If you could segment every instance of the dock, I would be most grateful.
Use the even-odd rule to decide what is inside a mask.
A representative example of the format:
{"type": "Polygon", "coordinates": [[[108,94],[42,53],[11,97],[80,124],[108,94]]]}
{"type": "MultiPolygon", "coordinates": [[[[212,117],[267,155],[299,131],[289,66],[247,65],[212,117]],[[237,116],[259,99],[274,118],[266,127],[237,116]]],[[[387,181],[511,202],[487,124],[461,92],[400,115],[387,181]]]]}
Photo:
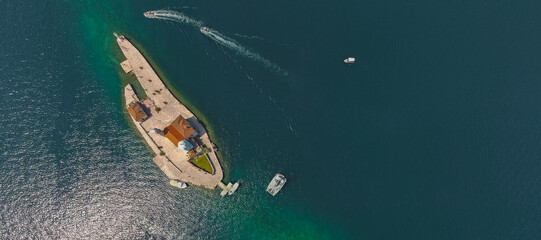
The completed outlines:
{"type": "Polygon", "coordinates": [[[148,118],[140,119],[136,120],[133,116],[131,117],[138,130],[152,150],[156,155],[153,160],[161,170],[165,173],[168,178],[211,189],[215,189],[218,186],[223,189],[224,185],[222,182],[223,176],[223,172],[216,153],[216,149],[210,139],[208,133],[193,113],[189,109],[176,99],[156,73],[145,58],[135,46],[126,38],[115,33],[118,45],[127,59],[120,64],[125,73],[134,74],[148,97],[142,101],[138,98],[131,85],[127,85],[124,90],[126,108],[136,103],[148,113],[148,118]],[[208,151],[206,155],[214,170],[212,174],[200,169],[188,161],[189,155],[181,151],[173,142],[158,131],[152,131],[155,129],[164,129],[180,116],[188,122],[190,126],[196,131],[197,137],[208,151]]]}

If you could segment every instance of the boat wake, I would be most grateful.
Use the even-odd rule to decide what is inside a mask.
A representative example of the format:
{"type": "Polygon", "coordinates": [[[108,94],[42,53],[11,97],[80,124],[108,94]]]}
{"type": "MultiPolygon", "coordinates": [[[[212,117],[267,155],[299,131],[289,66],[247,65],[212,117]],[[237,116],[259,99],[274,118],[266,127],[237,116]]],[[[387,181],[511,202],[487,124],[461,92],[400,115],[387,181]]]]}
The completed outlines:
{"type": "Polygon", "coordinates": [[[201,31],[204,35],[215,41],[217,43],[236,52],[240,55],[253,60],[259,62],[265,66],[265,67],[270,69],[277,73],[284,75],[287,75],[287,72],[278,66],[267,59],[256,53],[249,50],[233,39],[222,34],[214,29],[210,29],[206,28],[206,31],[201,31]]]}
{"type": "Polygon", "coordinates": [[[250,40],[257,40],[265,42],[269,44],[278,45],[284,47],[290,47],[290,45],[288,44],[274,42],[259,36],[251,35],[245,35],[236,33],[232,34],[238,37],[250,40]]]}
{"type": "Polygon", "coordinates": [[[208,37],[214,41],[218,44],[223,46],[233,51],[242,56],[260,63],[265,67],[280,75],[286,76],[289,74],[280,67],[267,59],[243,46],[235,40],[231,38],[224,35],[216,30],[205,27],[203,22],[198,20],[193,19],[180,12],[169,10],[157,10],[155,11],[150,11],[153,15],[151,18],[178,22],[180,23],[184,23],[200,28],[201,33],[208,37]]]}

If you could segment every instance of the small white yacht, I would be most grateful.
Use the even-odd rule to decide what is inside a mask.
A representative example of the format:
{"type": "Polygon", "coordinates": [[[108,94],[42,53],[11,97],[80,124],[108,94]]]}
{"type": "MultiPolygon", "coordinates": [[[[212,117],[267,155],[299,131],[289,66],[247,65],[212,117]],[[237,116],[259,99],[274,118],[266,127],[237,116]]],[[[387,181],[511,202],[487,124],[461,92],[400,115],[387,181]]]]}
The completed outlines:
{"type": "Polygon", "coordinates": [[[283,175],[279,173],[277,174],[276,174],[269,184],[266,190],[269,193],[274,196],[280,191],[287,181],[287,180],[284,175],[283,175]]]}
{"type": "Polygon", "coordinates": [[[355,58],[351,57],[347,58],[344,60],[344,64],[345,63],[351,64],[355,62],[355,58]]]}
{"type": "Polygon", "coordinates": [[[170,181],[170,185],[177,187],[182,189],[187,187],[187,184],[181,181],[171,180],[170,181]]]}

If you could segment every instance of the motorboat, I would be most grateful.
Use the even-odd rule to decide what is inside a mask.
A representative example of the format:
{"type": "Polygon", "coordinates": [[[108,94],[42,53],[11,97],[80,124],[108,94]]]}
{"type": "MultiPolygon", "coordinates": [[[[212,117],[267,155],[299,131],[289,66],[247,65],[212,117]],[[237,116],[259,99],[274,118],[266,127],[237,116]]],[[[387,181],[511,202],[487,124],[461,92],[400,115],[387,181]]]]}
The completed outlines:
{"type": "Polygon", "coordinates": [[[233,185],[229,191],[228,190],[228,195],[233,195],[231,194],[235,193],[239,186],[239,183],[238,182],[234,184],[233,185]]]}
{"type": "Polygon", "coordinates": [[[209,33],[209,28],[205,27],[201,27],[200,30],[200,32],[206,35],[209,33]]]}
{"type": "Polygon", "coordinates": [[[355,62],[355,58],[351,57],[347,58],[344,60],[344,64],[345,63],[351,64],[355,62]]]}
{"type": "Polygon", "coordinates": [[[187,184],[185,182],[173,180],[170,180],[170,185],[177,187],[182,189],[187,187],[187,184]]]}
{"type": "Polygon", "coordinates": [[[144,16],[148,18],[156,18],[156,16],[154,12],[155,11],[148,11],[144,13],[144,16]]]}

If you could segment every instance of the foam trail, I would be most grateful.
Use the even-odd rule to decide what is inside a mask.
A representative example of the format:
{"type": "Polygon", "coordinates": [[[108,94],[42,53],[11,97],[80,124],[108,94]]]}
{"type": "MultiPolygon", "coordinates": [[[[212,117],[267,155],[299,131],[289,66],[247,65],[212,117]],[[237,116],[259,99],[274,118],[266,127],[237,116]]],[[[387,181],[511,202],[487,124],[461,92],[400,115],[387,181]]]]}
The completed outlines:
{"type": "Polygon", "coordinates": [[[213,29],[209,29],[208,31],[201,31],[202,33],[221,45],[235,51],[239,54],[253,60],[257,61],[261,63],[266,67],[271,69],[274,71],[283,75],[287,75],[287,72],[282,69],[265,58],[256,53],[253,52],[247,49],[243,46],[233,39],[226,36],[213,29]]]}
{"type": "Polygon", "coordinates": [[[278,43],[271,41],[259,36],[252,35],[252,36],[235,33],[232,35],[246,39],[253,40],[258,40],[263,41],[267,43],[281,46],[286,47],[290,47],[290,45],[288,44],[278,43]]]}
{"type": "Polygon", "coordinates": [[[157,10],[153,12],[156,19],[168,20],[182,23],[186,23],[196,27],[201,27],[205,24],[202,21],[196,20],[189,17],[180,12],[173,11],[167,10],[157,10]]]}
{"type": "Polygon", "coordinates": [[[187,6],[183,6],[179,8],[183,9],[187,9],[196,10],[199,8],[197,7],[187,6]]]}
{"type": "MultiPolygon", "coordinates": [[[[208,29],[208,31],[200,31],[205,35],[212,39],[217,43],[234,51],[243,56],[253,60],[261,63],[266,67],[279,74],[286,76],[289,74],[277,65],[271,62],[258,54],[251,51],[247,49],[243,46],[233,39],[226,36],[213,29],[208,29]]],[[[166,20],[189,24],[195,27],[202,28],[205,24],[201,21],[193,19],[180,12],[173,11],[169,10],[157,10],[153,12],[153,16],[149,18],[153,18],[166,20]]]]}
{"type": "Polygon", "coordinates": [[[256,35],[250,36],[241,34],[235,33],[233,35],[244,38],[249,39],[256,39],[260,40],[267,41],[267,40],[259,36],[254,36],[256,35]]]}

